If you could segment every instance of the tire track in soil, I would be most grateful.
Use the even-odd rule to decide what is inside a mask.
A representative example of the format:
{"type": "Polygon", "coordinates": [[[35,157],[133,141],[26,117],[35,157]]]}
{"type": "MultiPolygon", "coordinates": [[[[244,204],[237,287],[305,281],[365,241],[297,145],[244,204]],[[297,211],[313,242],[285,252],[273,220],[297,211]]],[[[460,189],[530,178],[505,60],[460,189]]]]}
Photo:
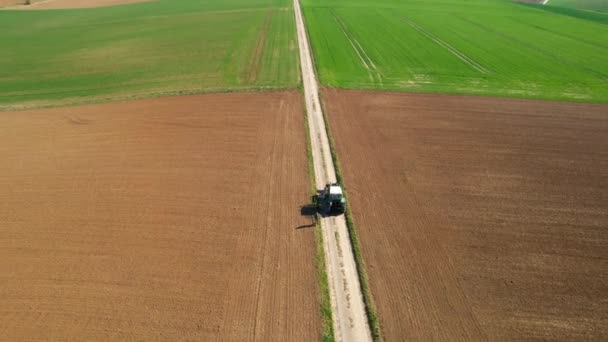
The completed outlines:
{"type": "Polygon", "coordinates": [[[363,65],[367,69],[371,82],[376,83],[375,75],[378,79],[378,83],[382,84],[382,78],[375,64],[366,52],[350,30],[344,21],[337,15],[332,8],[330,11],[334,17],[338,25],[353,48],[357,54],[363,65]]]}
{"type": "Polygon", "coordinates": [[[446,49],[452,54],[476,70],[480,72],[485,74],[490,73],[490,71],[477,62],[446,42],[437,37],[423,27],[419,25],[410,19],[406,18],[402,18],[403,21],[420,33],[426,37],[430,39],[438,45],[446,49]]]}
{"type": "Polygon", "coordinates": [[[251,60],[249,64],[248,72],[247,77],[247,82],[251,84],[256,82],[261,63],[265,48],[269,29],[272,18],[274,14],[274,9],[268,11],[264,19],[264,22],[256,40],[256,46],[251,60]]]}

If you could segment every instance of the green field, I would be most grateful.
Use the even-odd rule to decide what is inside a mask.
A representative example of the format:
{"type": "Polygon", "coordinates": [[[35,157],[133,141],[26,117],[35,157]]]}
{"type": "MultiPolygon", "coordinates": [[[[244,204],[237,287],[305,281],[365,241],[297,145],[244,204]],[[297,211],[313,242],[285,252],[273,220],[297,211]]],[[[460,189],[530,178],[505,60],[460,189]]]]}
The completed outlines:
{"type": "Polygon", "coordinates": [[[361,0],[304,0],[304,10],[321,81],[324,85],[345,88],[380,89],[420,92],[438,92],[568,100],[608,102],[608,25],[595,21],[570,16],[540,9],[547,6],[528,6],[501,0],[451,0],[433,1],[361,0]]]}
{"type": "Polygon", "coordinates": [[[566,7],[579,9],[583,10],[603,12],[608,12],[608,0],[549,0],[546,5],[560,7],[566,7]]]}
{"type": "Polygon", "coordinates": [[[293,12],[290,0],[162,0],[154,2],[112,7],[89,9],[23,11],[0,10],[0,109],[8,109],[112,100],[122,98],[226,90],[297,87],[300,79],[293,12]]]}

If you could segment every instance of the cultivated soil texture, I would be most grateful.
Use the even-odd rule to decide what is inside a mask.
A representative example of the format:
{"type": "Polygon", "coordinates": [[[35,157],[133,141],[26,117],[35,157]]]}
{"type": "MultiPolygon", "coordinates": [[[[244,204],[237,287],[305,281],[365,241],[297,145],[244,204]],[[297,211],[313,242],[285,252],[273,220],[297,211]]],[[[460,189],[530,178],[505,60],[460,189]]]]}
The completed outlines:
{"type": "Polygon", "coordinates": [[[599,105],[457,96],[325,90],[325,106],[340,160],[373,294],[378,310],[382,332],[386,340],[520,340],[525,339],[608,340],[608,334],[608,142],[608,105],[599,105]]]}
{"type": "Polygon", "coordinates": [[[23,1],[17,0],[0,0],[0,8],[11,6],[13,6],[23,4],[23,1]]]}
{"type": "MultiPolygon", "coordinates": [[[[8,2],[3,6],[15,6],[14,9],[58,9],[103,7],[151,1],[152,0],[33,0],[30,5],[24,5],[24,0],[4,0],[8,2]]],[[[2,4],[1,0],[0,1],[0,5],[2,4]]]]}
{"type": "MultiPolygon", "coordinates": [[[[22,0],[0,0],[0,8],[12,6],[20,5],[24,3],[24,1],[22,0]]],[[[34,3],[33,1],[32,3],[34,3]]]]}
{"type": "Polygon", "coordinates": [[[317,340],[320,336],[319,292],[315,261],[314,233],[309,220],[300,214],[300,208],[309,201],[303,106],[299,91],[288,92],[184,96],[69,108],[0,113],[0,299],[0,336],[7,340],[216,340],[317,340]]]}

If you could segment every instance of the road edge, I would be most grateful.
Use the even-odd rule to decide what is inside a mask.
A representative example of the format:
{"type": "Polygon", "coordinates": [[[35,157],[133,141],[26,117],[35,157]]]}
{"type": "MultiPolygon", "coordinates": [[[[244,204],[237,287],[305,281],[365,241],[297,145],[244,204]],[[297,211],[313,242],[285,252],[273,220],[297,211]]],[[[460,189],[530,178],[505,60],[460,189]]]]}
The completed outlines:
{"type": "MultiPolygon", "coordinates": [[[[314,223],[315,251],[315,264],[317,271],[320,295],[319,301],[322,325],[321,338],[322,342],[334,342],[333,314],[332,312],[329,285],[324,247],[324,242],[322,228],[316,216],[313,217],[314,223]]],[[[307,160],[307,164],[309,179],[310,202],[314,205],[316,201],[316,192],[314,162],[312,152],[312,145],[310,139],[310,129],[308,121],[308,114],[303,104],[307,160]]],[[[300,90],[303,94],[303,89],[300,90]]]]}
{"type": "MultiPolygon", "coordinates": [[[[373,341],[369,325],[366,306],[358,272],[359,267],[356,263],[351,239],[345,216],[324,216],[319,219],[323,236],[324,248],[326,263],[326,272],[328,277],[334,329],[334,340],[339,341],[373,341]],[[349,235],[348,239],[339,239],[345,235],[349,235]]],[[[293,0],[296,27],[300,57],[300,66],[302,74],[302,82],[307,115],[315,176],[315,190],[322,188],[325,184],[335,182],[337,178],[335,171],[333,154],[329,142],[325,120],[319,96],[320,92],[316,72],[316,66],[313,60],[302,7],[299,0],[293,0]]]]}
{"type": "MultiPolygon", "coordinates": [[[[381,333],[381,329],[376,306],[369,284],[369,280],[366,268],[366,264],[361,251],[361,247],[354,220],[352,213],[351,207],[348,205],[345,213],[345,220],[349,233],[349,237],[352,247],[365,307],[365,311],[373,342],[378,342],[383,341],[381,333]]],[[[318,95],[327,135],[329,143],[329,147],[334,165],[337,183],[341,184],[346,202],[349,203],[346,183],[342,174],[342,168],[337,154],[335,141],[333,137],[324,99],[322,92],[318,95]]],[[[318,72],[318,66],[314,54],[314,49],[311,41],[310,44],[312,66],[319,77],[318,80],[320,83],[320,76],[318,72]]],[[[301,8],[301,14],[306,24],[306,12],[301,8]]],[[[309,38],[308,27],[304,24],[304,29],[309,38]]],[[[308,121],[306,124],[307,134],[310,135],[308,121]]],[[[312,167],[312,171],[314,176],[314,166],[308,166],[312,167]]],[[[310,143],[309,135],[306,140],[310,143]]],[[[312,159],[312,152],[309,157],[312,159]]],[[[310,181],[314,184],[314,179],[310,181]]],[[[322,236],[320,241],[323,242],[322,236]]]]}
{"type": "MultiPolygon", "coordinates": [[[[366,265],[361,251],[361,247],[350,205],[346,208],[345,216],[346,222],[352,247],[364,301],[366,313],[373,341],[378,342],[383,341],[380,326],[377,310],[369,284],[369,280],[366,269],[366,265]]],[[[342,170],[335,146],[335,142],[331,133],[331,127],[327,115],[325,103],[321,94],[320,99],[323,114],[326,124],[326,128],[337,180],[341,185],[347,203],[349,203],[348,198],[348,192],[344,178],[342,174],[342,170]]]]}

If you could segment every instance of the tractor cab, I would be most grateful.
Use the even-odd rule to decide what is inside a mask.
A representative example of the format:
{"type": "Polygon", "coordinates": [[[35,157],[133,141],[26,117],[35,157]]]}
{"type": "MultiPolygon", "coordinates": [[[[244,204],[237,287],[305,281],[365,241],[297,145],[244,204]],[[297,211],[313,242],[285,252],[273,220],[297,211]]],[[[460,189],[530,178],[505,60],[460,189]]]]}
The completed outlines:
{"type": "Polygon", "coordinates": [[[336,183],[331,183],[326,185],[325,189],[321,191],[318,198],[319,200],[319,207],[322,214],[326,215],[330,215],[343,214],[345,211],[345,205],[346,205],[342,189],[340,185],[336,183]]]}

